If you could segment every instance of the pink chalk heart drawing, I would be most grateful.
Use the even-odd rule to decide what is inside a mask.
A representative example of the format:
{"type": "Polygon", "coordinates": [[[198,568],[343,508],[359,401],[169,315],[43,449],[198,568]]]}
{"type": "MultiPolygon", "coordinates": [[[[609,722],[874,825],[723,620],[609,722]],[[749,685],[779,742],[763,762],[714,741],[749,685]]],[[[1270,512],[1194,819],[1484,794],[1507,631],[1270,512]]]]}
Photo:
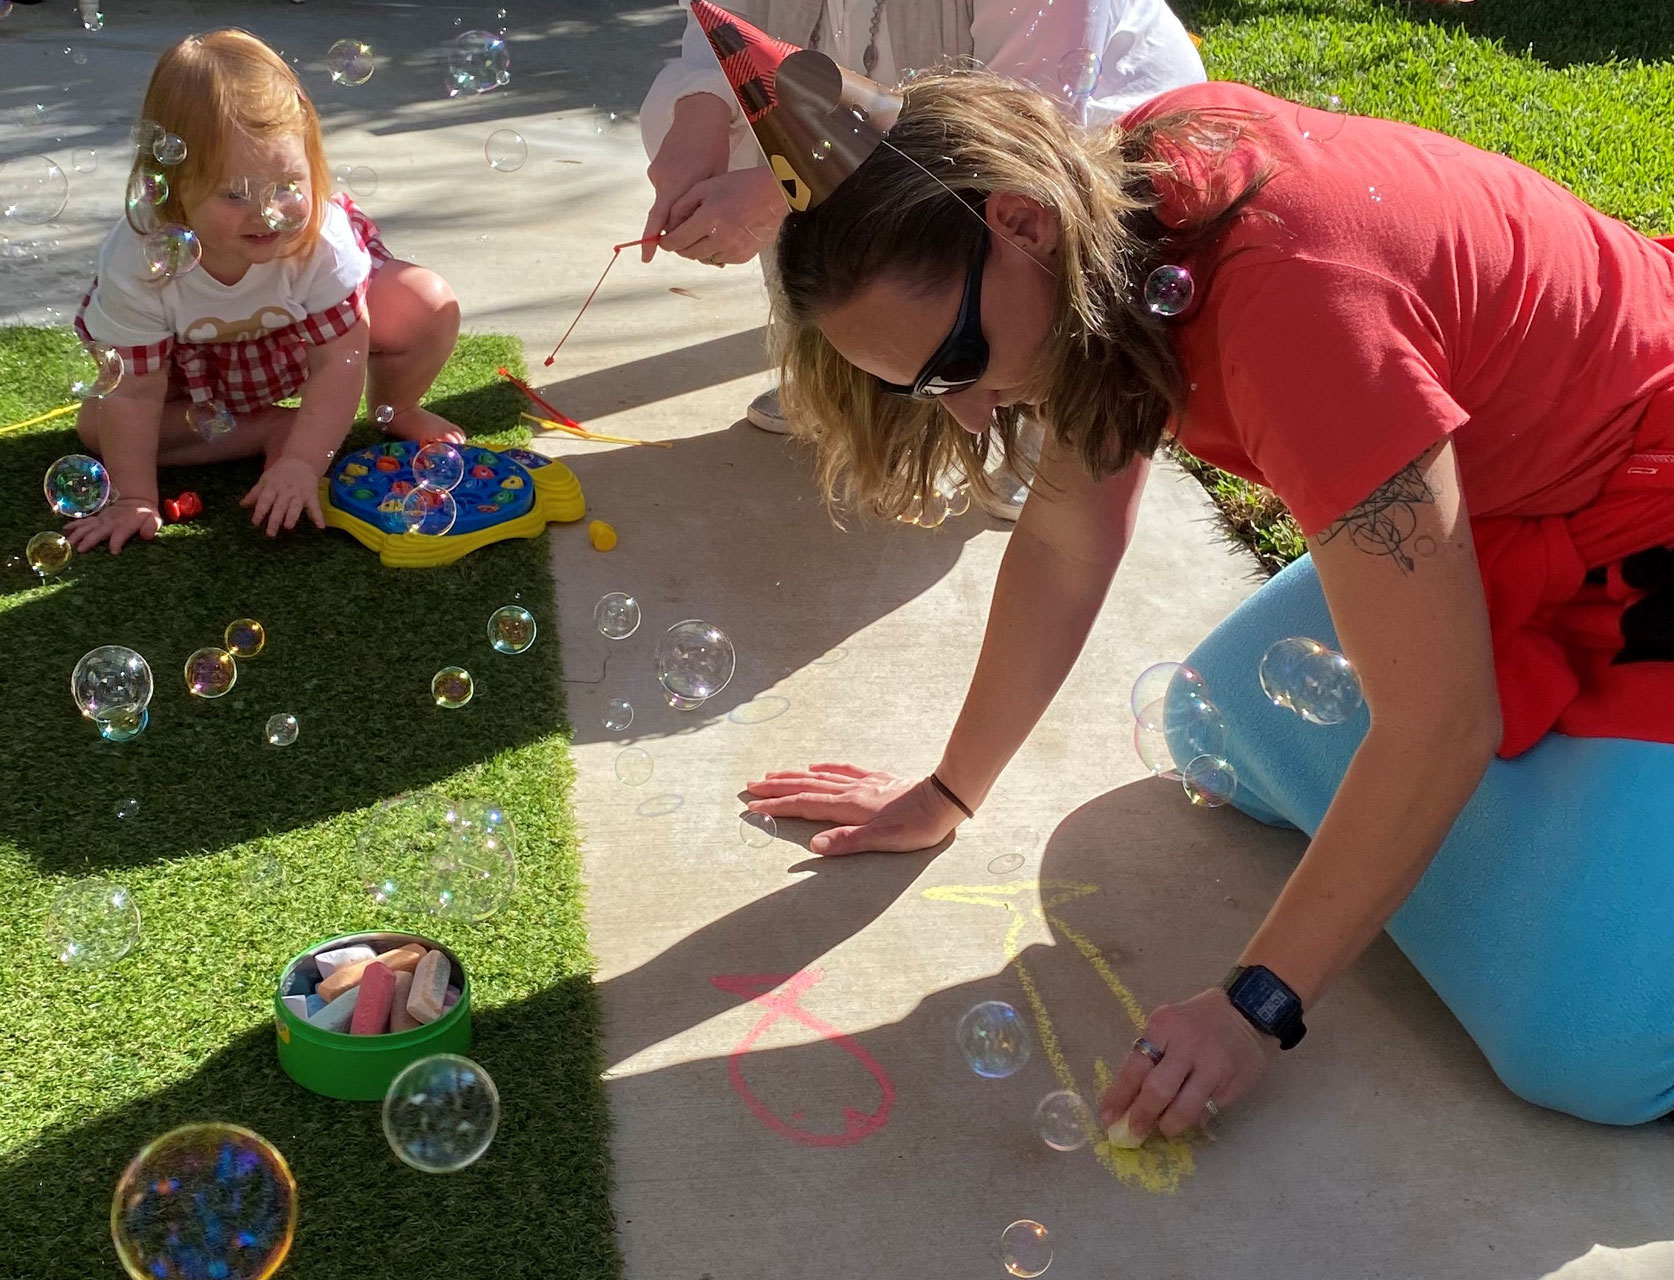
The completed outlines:
{"type": "MultiPolygon", "coordinates": [[[[717,975],[710,978],[712,986],[762,1006],[766,1013],[729,1053],[729,1076],[734,1089],[754,1115],[775,1132],[798,1144],[811,1147],[841,1147],[855,1145],[885,1126],[895,1098],[895,1086],[884,1069],[862,1045],[801,1006],[799,999],[823,978],[823,970],[809,969],[791,973],[756,975],[717,975]],[[744,1078],[743,1061],[760,1039],[779,1019],[788,1017],[814,1031],[832,1045],[850,1054],[874,1079],[882,1095],[877,1107],[866,1113],[852,1106],[843,1108],[844,1126],[840,1133],[816,1132],[779,1117],[753,1092],[744,1078]]],[[[805,1112],[793,1112],[792,1121],[803,1121],[805,1112]]]]}

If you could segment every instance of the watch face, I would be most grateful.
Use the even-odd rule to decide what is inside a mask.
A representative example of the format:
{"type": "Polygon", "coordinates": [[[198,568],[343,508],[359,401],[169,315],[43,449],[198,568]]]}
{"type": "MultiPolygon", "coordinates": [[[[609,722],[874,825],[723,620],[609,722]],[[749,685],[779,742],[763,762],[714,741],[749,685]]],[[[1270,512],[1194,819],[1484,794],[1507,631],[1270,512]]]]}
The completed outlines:
{"type": "Polygon", "coordinates": [[[1285,1010],[1289,1003],[1289,997],[1280,989],[1270,988],[1253,1011],[1255,1017],[1265,1023],[1272,1024],[1285,1010]]]}

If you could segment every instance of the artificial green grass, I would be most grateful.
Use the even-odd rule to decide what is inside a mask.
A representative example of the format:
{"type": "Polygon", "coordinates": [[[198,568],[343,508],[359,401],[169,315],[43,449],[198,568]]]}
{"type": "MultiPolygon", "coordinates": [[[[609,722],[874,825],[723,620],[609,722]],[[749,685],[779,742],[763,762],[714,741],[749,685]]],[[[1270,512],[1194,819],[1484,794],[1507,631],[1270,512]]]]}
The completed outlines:
{"type": "MultiPolygon", "coordinates": [[[[233,1121],[262,1133],[287,1157],[300,1185],[300,1223],[286,1274],[317,1280],[495,1277],[609,1277],[621,1273],[608,1197],[607,1115],[600,1083],[599,1016],[583,922],[554,598],[543,539],[503,541],[437,571],[392,571],[344,533],[312,529],[268,541],[236,503],[259,474],[254,462],[163,473],[163,494],[197,489],[205,513],[115,557],[99,549],[44,584],[14,563],[0,585],[0,694],[5,726],[0,811],[0,1276],[45,1280],[119,1274],[109,1232],[109,1200],[123,1166],[151,1136],[190,1121],[233,1121]],[[414,928],[454,947],[474,975],[475,1057],[497,1081],[504,1109],[496,1142],[480,1162],[456,1176],[427,1176],[399,1164],[383,1140],[377,1105],[335,1102],[304,1092],[277,1068],[271,1000],[281,967],[293,954],[332,934],[375,927],[414,928]],[[520,881],[511,907],[481,926],[382,915],[360,888],[354,849],[371,805],[416,787],[498,798],[517,824],[520,881]],[[64,971],[49,956],[40,931],[55,889],[78,876],[107,876],[128,885],[144,920],[138,948],[107,972],[64,971]],[[148,658],[156,683],[149,729],[128,745],[103,742],[69,698],[68,673],[88,648],[123,643],[148,658]],[[182,660],[242,615],[265,624],[268,644],[220,701],[192,700],[182,680],[182,660]],[[491,610],[516,599],[536,615],[541,635],[526,655],[494,653],[484,631],[491,610]],[[476,697],[459,711],[439,710],[428,695],[432,673],[453,662],[474,673],[476,697]],[[283,750],[265,743],[264,722],[279,710],[299,717],[300,739],[283,750]],[[116,806],[131,797],[139,812],[119,821],[116,806]]],[[[465,337],[426,403],[480,438],[517,439],[520,395],[494,377],[497,364],[521,369],[520,345],[508,337],[465,337]]],[[[31,534],[54,526],[39,486],[49,462],[80,447],[65,420],[0,437],[0,555],[19,554],[31,534]]],[[[63,330],[0,329],[0,423],[18,420],[61,402],[63,330]]],[[[346,448],[374,438],[363,422],[346,448]]]]}
{"type": "MultiPolygon", "coordinates": [[[[1674,103],[1674,6],[1633,0],[1490,0],[1454,6],[1404,0],[1186,0],[1174,7],[1203,41],[1201,52],[1210,78],[1245,82],[1277,95],[1318,106],[1335,94],[1348,112],[1409,121],[1511,156],[1563,184],[1589,203],[1651,235],[1674,231],[1674,149],[1667,146],[1667,125],[1674,103]]],[[[1269,492],[1199,462],[1192,468],[1228,517],[1230,529],[1272,571],[1305,550],[1296,523],[1269,492]]]]}

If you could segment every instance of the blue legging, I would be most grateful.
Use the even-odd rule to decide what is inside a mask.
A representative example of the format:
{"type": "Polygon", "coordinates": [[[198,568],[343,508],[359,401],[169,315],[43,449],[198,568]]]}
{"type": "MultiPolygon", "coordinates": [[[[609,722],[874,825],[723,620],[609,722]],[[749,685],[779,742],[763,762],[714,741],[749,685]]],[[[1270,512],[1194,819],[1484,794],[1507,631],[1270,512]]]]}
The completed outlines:
{"type": "MultiPolygon", "coordinates": [[[[1461,1022],[1507,1087],[1532,1103],[1600,1123],[1636,1125],[1674,1111],[1674,745],[1550,735],[1517,760],[1496,760],[1415,890],[1387,925],[1387,932],[1461,1022]]],[[[1237,771],[1236,806],[1264,823],[1315,833],[1367,727],[1366,714],[1334,728],[1314,726],[1265,699],[1257,679],[1258,663],[1270,644],[1287,636],[1308,636],[1335,647],[1337,638],[1311,560],[1305,558],[1284,570],[1227,618],[1189,657],[1229,722],[1228,758],[1237,771]]]]}

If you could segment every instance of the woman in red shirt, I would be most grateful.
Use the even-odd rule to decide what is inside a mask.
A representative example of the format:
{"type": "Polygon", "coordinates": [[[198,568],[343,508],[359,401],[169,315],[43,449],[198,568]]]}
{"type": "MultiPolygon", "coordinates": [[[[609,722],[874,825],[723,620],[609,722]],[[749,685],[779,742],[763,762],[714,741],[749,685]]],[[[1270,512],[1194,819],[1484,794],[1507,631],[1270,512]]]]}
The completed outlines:
{"type": "MultiPolygon", "coordinates": [[[[809,424],[830,494],[889,513],[907,509],[950,464],[978,477],[991,439],[1008,448],[1025,408],[1049,426],[1037,482],[1002,562],[977,672],[938,768],[921,781],[836,765],[777,773],[750,784],[756,811],[839,823],[813,840],[815,853],[933,847],[981,803],[1071,668],[1125,553],[1152,452],[1170,435],[1209,462],[1272,487],[1296,515],[1312,553],[1239,610],[1191,659],[1227,716],[1239,807],[1311,834],[1306,854],[1237,965],[1265,971],[1273,1008],[1310,1008],[1387,924],[1513,1089],[1533,1101],[1607,1123],[1637,1123],[1674,1109],[1671,983],[1649,994],[1637,975],[1674,972],[1674,854],[1643,813],[1625,829],[1587,835],[1621,847],[1571,879],[1555,871],[1562,832],[1540,825],[1522,789],[1576,787],[1569,808],[1633,809],[1595,779],[1632,766],[1674,776],[1674,634],[1659,638],[1658,549],[1674,537],[1674,254],[1513,161],[1404,124],[1315,112],[1232,83],[1164,93],[1106,133],[1078,133],[1039,94],[978,73],[920,78],[878,147],[832,190],[787,219],[777,247],[791,418],[809,424]],[[1369,715],[1339,731],[1312,728],[1262,699],[1254,671],[1267,644],[1302,633],[1339,647],[1357,668],[1369,715]],[[1587,759],[1513,761],[1554,728],[1592,736],[1587,759]],[[1551,890],[1531,897],[1516,864],[1539,851],[1551,890]],[[1638,634],[1648,661],[1622,663],[1623,631],[1638,634]]],[[[1198,1125],[1249,1092],[1280,1047],[1251,1010],[1217,987],[1155,1011],[1100,1108],[1137,1140],[1198,1125]]]]}

